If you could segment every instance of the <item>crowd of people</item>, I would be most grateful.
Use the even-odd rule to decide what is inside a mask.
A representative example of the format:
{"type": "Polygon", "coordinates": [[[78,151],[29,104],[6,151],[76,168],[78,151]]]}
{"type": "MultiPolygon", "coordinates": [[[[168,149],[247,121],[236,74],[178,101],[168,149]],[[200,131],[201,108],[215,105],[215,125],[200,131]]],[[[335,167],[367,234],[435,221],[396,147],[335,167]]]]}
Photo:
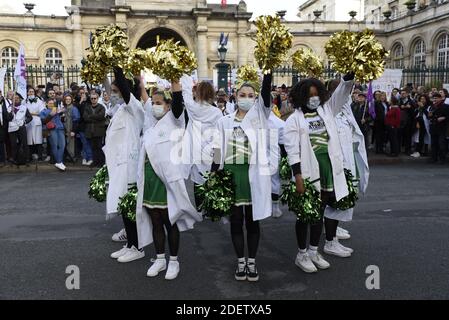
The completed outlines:
{"type": "Polygon", "coordinates": [[[82,165],[100,167],[105,163],[104,154],[102,150],[105,138],[106,130],[113,111],[109,94],[104,90],[97,88],[89,90],[88,88],[72,83],[69,89],[64,91],[56,84],[50,82],[45,86],[27,86],[26,98],[17,92],[9,91],[3,96],[0,90],[0,103],[2,110],[0,120],[0,167],[7,164],[26,165],[34,161],[44,161],[52,163],[61,171],[65,171],[66,167],[64,163],[68,161],[74,163],[81,159],[82,165]]]}

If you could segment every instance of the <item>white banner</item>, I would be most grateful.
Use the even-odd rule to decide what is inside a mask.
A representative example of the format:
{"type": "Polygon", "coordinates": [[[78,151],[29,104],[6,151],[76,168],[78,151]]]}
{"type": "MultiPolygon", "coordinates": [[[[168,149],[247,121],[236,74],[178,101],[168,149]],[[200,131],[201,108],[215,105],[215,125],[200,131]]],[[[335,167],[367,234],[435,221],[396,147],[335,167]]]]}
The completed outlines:
{"type": "Polygon", "coordinates": [[[392,90],[395,88],[400,88],[402,79],[402,69],[385,69],[385,70],[382,76],[376,80],[375,79],[372,83],[373,92],[377,91],[381,91],[386,92],[388,100],[390,98],[392,90]]]}
{"type": "Polygon", "coordinates": [[[16,92],[17,92],[22,95],[22,96],[25,100],[27,97],[27,92],[26,73],[25,56],[24,47],[21,43],[20,47],[14,74],[14,78],[16,82],[16,92]]]}
{"type": "Polygon", "coordinates": [[[4,83],[7,69],[5,68],[7,67],[3,67],[1,68],[0,69],[0,91],[2,91],[4,97],[5,95],[6,97],[6,93],[4,91],[4,83]]]}

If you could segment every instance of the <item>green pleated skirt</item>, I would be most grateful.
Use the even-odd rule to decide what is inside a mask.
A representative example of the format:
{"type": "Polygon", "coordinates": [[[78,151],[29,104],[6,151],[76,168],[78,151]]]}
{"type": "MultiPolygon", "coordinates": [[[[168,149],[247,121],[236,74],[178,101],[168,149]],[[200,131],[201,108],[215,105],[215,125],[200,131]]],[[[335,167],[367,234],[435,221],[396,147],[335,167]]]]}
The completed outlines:
{"type": "Polygon", "coordinates": [[[228,170],[233,173],[233,178],[235,186],[235,206],[252,205],[251,198],[251,192],[249,180],[249,164],[225,164],[224,169],[228,170]]]}
{"type": "Polygon", "coordinates": [[[331,161],[327,152],[326,153],[322,152],[324,153],[316,153],[316,157],[319,164],[320,178],[321,190],[324,191],[330,192],[334,191],[334,187],[332,169],[331,161]]]}
{"type": "Polygon", "coordinates": [[[157,175],[151,165],[150,161],[146,158],[145,167],[144,169],[145,171],[144,194],[143,201],[144,206],[151,209],[154,208],[164,209],[167,208],[167,193],[165,185],[157,175]]]}

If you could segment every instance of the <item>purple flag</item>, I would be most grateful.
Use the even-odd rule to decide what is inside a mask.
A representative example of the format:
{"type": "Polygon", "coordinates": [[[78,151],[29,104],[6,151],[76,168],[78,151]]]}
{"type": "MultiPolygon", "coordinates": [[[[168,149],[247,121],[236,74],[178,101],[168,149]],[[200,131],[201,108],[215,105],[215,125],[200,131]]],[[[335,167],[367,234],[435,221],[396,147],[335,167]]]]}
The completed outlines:
{"type": "Polygon", "coordinates": [[[372,87],[372,83],[371,80],[368,87],[367,100],[369,108],[369,113],[374,120],[376,118],[375,107],[373,91],[372,87]]]}

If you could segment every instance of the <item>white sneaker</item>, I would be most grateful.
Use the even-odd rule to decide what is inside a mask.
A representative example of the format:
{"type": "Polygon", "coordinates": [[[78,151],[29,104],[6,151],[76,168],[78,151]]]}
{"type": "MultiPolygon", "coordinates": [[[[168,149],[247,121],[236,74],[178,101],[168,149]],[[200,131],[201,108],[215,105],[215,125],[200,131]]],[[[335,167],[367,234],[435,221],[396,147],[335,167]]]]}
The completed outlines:
{"type": "Polygon", "coordinates": [[[305,272],[308,273],[313,273],[318,271],[307,253],[302,253],[298,252],[298,253],[295,260],[295,264],[305,272]]]}
{"type": "Polygon", "coordinates": [[[327,241],[326,239],[326,243],[323,250],[326,254],[333,255],[340,257],[350,257],[351,255],[352,254],[347,251],[344,251],[338,244],[337,242],[333,241],[327,241]]]}
{"type": "Polygon", "coordinates": [[[90,160],[86,162],[86,165],[89,166],[93,163],[93,160],[90,160]]]}
{"type": "Polygon", "coordinates": [[[126,254],[128,250],[127,246],[125,246],[127,245],[123,246],[123,248],[117,251],[112,253],[110,258],[117,259],[122,256],[126,254]]]}
{"type": "Polygon", "coordinates": [[[82,160],[82,165],[86,165],[85,166],[87,165],[87,160],[85,159],[82,160]]]}
{"type": "Polygon", "coordinates": [[[44,161],[47,162],[49,162],[51,159],[51,157],[49,156],[47,156],[44,161]]]}
{"type": "Polygon", "coordinates": [[[55,165],[54,166],[60,170],[63,171],[65,171],[65,168],[63,167],[61,163],[55,163],[55,165]]]}
{"type": "Polygon", "coordinates": [[[62,163],[60,164],[64,171],[66,170],[66,166],[62,163]]]}
{"type": "Polygon", "coordinates": [[[122,256],[119,257],[117,261],[123,263],[125,263],[140,259],[145,257],[145,254],[143,250],[141,251],[138,250],[138,249],[133,246],[132,247],[128,249],[126,253],[122,256]]]}
{"type": "Polygon", "coordinates": [[[349,252],[351,254],[355,251],[352,248],[346,247],[339,242],[338,239],[339,238],[334,238],[334,242],[343,250],[349,252]]]}
{"type": "Polygon", "coordinates": [[[32,154],[32,159],[34,160],[38,160],[38,155],[36,154],[32,154]]]}
{"type": "Polygon", "coordinates": [[[322,269],[327,269],[331,266],[330,265],[321,255],[318,251],[310,251],[310,249],[307,253],[310,259],[317,268],[322,269]]]}
{"type": "Polygon", "coordinates": [[[418,158],[420,157],[420,153],[418,152],[413,152],[415,153],[411,154],[411,157],[418,158]]]}
{"type": "Polygon", "coordinates": [[[280,218],[281,217],[283,213],[280,208],[279,206],[279,202],[273,202],[272,205],[272,217],[276,218],[280,218]]]}
{"type": "Polygon", "coordinates": [[[339,240],[346,240],[351,238],[351,236],[348,231],[342,228],[338,227],[337,226],[337,230],[336,235],[339,240]]]}
{"type": "Polygon", "coordinates": [[[148,277],[154,277],[158,275],[159,273],[160,272],[166,270],[166,262],[165,258],[163,259],[156,259],[150,268],[148,269],[147,274],[148,277]]]}
{"type": "Polygon", "coordinates": [[[114,234],[112,237],[112,241],[117,242],[127,242],[127,235],[125,230],[124,228],[119,231],[119,232],[114,234]]]}
{"type": "Polygon", "coordinates": [[[171,280],[175,279],[178,275],[180,270],[179,263],[178,261],[169,261],[167,271],[165,277],[166,280],[171,280]]]}

